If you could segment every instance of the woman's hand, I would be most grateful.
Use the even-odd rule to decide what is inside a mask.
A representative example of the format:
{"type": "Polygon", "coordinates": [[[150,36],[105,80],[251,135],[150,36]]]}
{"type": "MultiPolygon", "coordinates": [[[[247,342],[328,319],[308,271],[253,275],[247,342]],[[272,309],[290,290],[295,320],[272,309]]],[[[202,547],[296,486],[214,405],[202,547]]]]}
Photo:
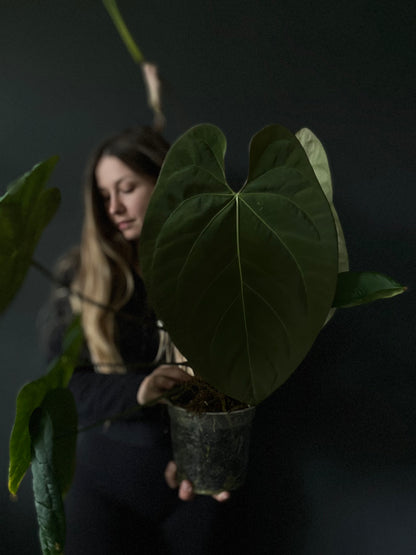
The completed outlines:
{"type": "Polygon", "coordinates": [[[140,405],[143,405],[153,401],[171,389],[176,385],[183,383],[191,378],[188,374],[177,366],[163,365],[158,367],[149,375],[144,379],[139,388],[137,394],[137,400],[140,405]]]}
{"type": "MultiPolygon", "coordinates": [[[[170,461],[167,466],[165,470],[165,478],[167,483],[170,488],[175,489],[179,487],[178,494],[179,498],[184,501],[191,501],[195,496],[191,482],[187,480],[183,480],[180,484],[178,484],[176,475],[177,471],[177,467],[175,461],[170,461]]],[[[211,496],[219,502],[223,502],[229,499],[231,493],[224,491],[218,494],[211,496]]]]}

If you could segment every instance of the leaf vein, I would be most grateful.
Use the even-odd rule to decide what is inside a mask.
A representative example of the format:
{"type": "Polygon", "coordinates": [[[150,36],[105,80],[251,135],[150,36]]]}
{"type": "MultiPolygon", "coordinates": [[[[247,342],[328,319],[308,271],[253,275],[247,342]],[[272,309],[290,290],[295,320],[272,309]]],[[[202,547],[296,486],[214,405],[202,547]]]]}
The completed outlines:
{"type": "Polygon", "coordinates": [[[262,223],[276,238],[284,247],[288,253],[298,269],[302,281],[305,294],[305,299],[307,302],[307,288],[305,278],[303,271],[296,258],[294,254],[289,247],[276,231],[247,203],[242,199],[241,199],[247,207],[262,223]]]}
{"type": "Polygon", "coordinates": [[[288,352],[290,352],[290,336],[286,326],[285,326],[284,322],[279,315],[275,310],[271,304],[256,290],[252,287],[246,282],[244,282],[245,287],[246,287],[267,306],[272,314],[273,314],[280,324],[284,331],[287,341],[288,352]]]}
{"type": "Polygon", "coordinates": [[[225,318],[227,313],[231,310],[232,306],[234,305],[238,298],[238,295],[236,295],[229,305],[227,309],[223,311],[219,320],[218,321],[217,325],[216,325],[210,341],[210,344],[209,351],[211,351],[212,346],[215,341],[218,334],[218,330],[221,324],[225,318]]]}
{"type": "Polygon", "coordinates": [[[237,193],[236,198],[236,239],[237,259],[239,271],[240,281],[241,302],[242,306],[243,317],[246,340],[246,345],[248,361],[248,365],[251,377],[251,386],[254,397],[255,396],[254,387],[254,374],[253,370],[250,350],[249,345],[249,338],[246,312],[244,294],[244,285],[242,273],[242,268],[240,246],[240,240],[239,217],[239,196],[237,193]]]}
{"type": "MultiPolygon", "coordinates": [[[[312,218],[309,213],[304,210],[301,206],[290,198],[286,196],[279,193],[261,192],[262,193],[256,192],[249,192],[244,194],[244,196],[253,195],[269,196],[273,198],[279,197],[295,207],[305,218],[313,228],[317,235],[319,240],[321,239],[320,233],[318,228],[315,224],[312,218]]],[[[249,206],[248,203],[245,202],[246,205],[249,206]]]]}
{"type": "Polygon", "coordinates": [[[179,273],[177,282],[179,283],[180,280],[193,253],[197,247],[197,244],[201,238],[206,232],[207,230],[212,224],[229,206],[232,203],[233,199],[232,199],[226,204],[211,218],[200,232],[193,242],[191,247],[181,269],[180,273],[179,273]]]}

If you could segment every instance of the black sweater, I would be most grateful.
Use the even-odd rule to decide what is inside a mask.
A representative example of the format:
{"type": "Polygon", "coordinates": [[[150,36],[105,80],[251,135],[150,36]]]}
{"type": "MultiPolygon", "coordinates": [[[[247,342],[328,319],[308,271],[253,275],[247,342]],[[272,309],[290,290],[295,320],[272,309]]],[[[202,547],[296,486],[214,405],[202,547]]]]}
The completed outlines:
{"type": "MultiPolygon", "coordinates": [[[[133,296],[117,315],[115,324],[116,342],[123,360],[127,368],[127,374],[103,374],[95,371],[86,344],[81,352],[79,364],[75,369],[69,385],[76,402],[80,426],[87,426],[93,423],[112,418],[132,409],[132,414],[124,416],[123,420],[139,419],[160,420],[160,406],[137,411],[137,392],[142,380],[155,368],[152,364],[157,352],[159,340],[156,317],[148,305],[146,292],[142,279],[135,273],[135,288],[133,296]]],[[[61,354],[65,331],[72,318],[72,313],[69,301],[68,287],[75,272],[76,263],[71,265],[58,278],[63,285],[54,290],[47,308],[43,311],[42,322],[42,332],[49,360],[61,354]]]]}

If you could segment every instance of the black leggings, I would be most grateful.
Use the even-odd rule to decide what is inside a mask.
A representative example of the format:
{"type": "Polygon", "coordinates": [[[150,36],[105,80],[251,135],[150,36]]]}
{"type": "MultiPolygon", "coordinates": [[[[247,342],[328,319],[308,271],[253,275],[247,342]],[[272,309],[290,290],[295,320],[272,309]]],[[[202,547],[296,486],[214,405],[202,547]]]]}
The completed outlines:
{"type": "Polygon", "coordinates": [[[219,508],[217,502],[208,497],[198,497],[190,503],[178,500],[176,491],[172,491],[165,483],[164,472],[167,463],[172,457],[168,441],[150,446],[143,446],[113,439],[100,432],[94,431],[81,434],[76,452],[78,461],[73,484],[65,502],[67,525],[66,555],[132,555],[136,554],[155,555],[210,555],[216,551],[210,540],[215,537],[215,517],[219,508]]]}

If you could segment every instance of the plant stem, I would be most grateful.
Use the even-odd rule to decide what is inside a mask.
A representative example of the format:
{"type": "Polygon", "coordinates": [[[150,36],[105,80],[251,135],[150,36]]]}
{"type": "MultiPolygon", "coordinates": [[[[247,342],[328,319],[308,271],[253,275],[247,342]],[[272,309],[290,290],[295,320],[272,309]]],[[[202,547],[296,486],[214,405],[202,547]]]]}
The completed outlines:
{"type": "MultiPolygon", "coordinates": [[[[98,367],[110,367],[121,366],[126,368],[145,369],[149,369],[149,364],[145,363],[132,363],[128,364],[114,363],[98,363],[90,365],[95,368],[98,367]]],[[[187,361],[179,362],[173,362],[167,361],[162,364],[173,366],[184,366],[189,367],[189,363],[187,361]]]]}
{"type": "Polygon", "coordinates": [[[115,312],[121,312],[110,306],[100,303],[86,296],[80,292],[76,290],[74,290],[69,286],[64,283],[60,280],[55,277],[53,273],[40,263],[34,259],[31,260],[31,265],[39,271],[43,275],[52,282],[61,287],[65,288],[69,293],[78,297],[83,301],[87,302],[105,310],[115,312]]]}
{"type": "Polygon", "coordinates": [[[142,75],[146,88],[148,105],[153,110],[154,118],[153,127],[158,131],[162,131],[165,125],[165,117],[162,111],[161,104],[161,87],[160,80],[158,75],[157,66],[146,61],[141,51],[132,36],[118,8],[116,0],[103,0],[103,3],[113,22],[121,38],[135,63],[141,66],[142,71],[142,75]]]}
{"type": "Polygon", "coordinates": [[[119,420],[132,416],[139,412],[144,408],[152,407],[164,399],[168,400],[172,397],[176,396],[181,390],[183,386],[179,385],[181,386],[176,386],[170,390],[159,396],[150,402],[142,405],[138,405],[130,408],[122,412],[107,418],[101,419],[87,426],[78,429],[78,433],[84,432],[109,422],[113,422],[119,420]]]}
{"type": "Polygon", "coordinates": [[[132,36],[119,10],[117,5],[116,0],[103,0],[103,3],[109,14],[115,26],[118,31],[121,38],[135,63],[141,65],[145,60],[143,55],[132,36]]]}
{"type": "MultiPolygon", "coordinates": [[[[44,266],[40,263],[34,259],[31,260],[31,265],[36,269],[45,277],[50,281],[55,284],[67,290],[70,295],[75,295],[83,301],[94,305],[102,309],[107,311],[116,313],[124,318],[127,318],[140,321],[142,319],[138,317],[108,305],[101,303],[85,295],[79,291],[73,289],[68,285],[62,281],[56,278],[56,276],[44,266]]],[[[158,323],[157,328],[163,330],[165,330],[164,326],[158,323]]]]}

